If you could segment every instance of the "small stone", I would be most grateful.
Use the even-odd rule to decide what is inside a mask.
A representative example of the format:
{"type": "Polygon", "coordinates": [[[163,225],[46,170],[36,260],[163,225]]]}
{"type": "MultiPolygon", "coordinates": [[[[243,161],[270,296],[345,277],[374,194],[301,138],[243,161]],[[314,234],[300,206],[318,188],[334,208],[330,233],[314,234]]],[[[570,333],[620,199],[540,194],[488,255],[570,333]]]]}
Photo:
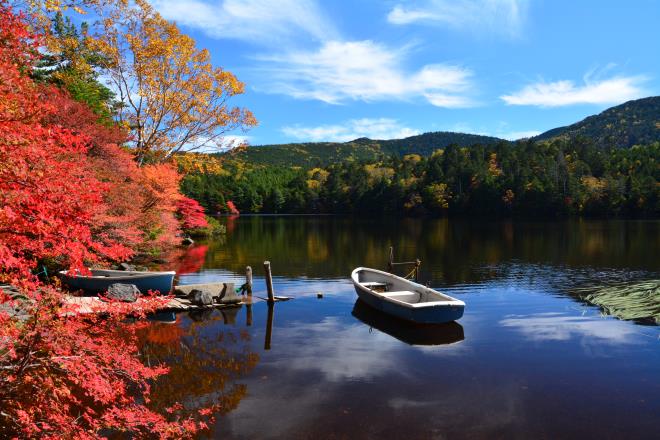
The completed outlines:
{"type": "Polygon", "coordinates": [[[189,237],[185,237],[182,241],[182,244],[185,245],[191,245],[195,243],[193,239],[189,237]]]}
{"type": "Polygon", "coordinates": [[[122,302],[136,302],[141,293],[137,286],[133,284],[115,283],[108,287],[107,295],[106,295],[108,299],[121,301],[122,302]]]}
{"type": "Polygon", "coordinates": [[[136,267],[135,266],[128,263],[122,262],[124,263],[120,263],[119,266],[120,270],[129,271],[135,271],[136,269],[136,267]]]}
{"type": "Polygon", "coordinates": [[[189,298],[192,304],[200,306],[205,306],[213,304],[214,299],[213,298],[213,294],[207,290],[193,289],[189,294],[189,298]]]}

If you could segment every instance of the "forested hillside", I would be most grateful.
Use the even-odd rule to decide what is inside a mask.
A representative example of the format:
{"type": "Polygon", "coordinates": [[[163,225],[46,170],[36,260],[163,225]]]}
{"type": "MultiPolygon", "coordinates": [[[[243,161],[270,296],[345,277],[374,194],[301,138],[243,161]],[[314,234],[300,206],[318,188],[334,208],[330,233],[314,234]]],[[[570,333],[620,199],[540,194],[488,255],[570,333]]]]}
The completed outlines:
{"type": "Polygon", "coordinates": [[[263,146],[218,156],[184,155],[178,157],[179,165],[186,176],[182,183],[185,194],[201,201],[210,212],[224,211],[228,200],[234,201],[241,211],[255,213],[357,213],[366,215],[395,214],[443,214],[550,215],[660,215],[660,96],[627,102],[567,127],[554,129],[535,138],[514,143],[491,137],[445,132],[429,133],[398,140],[372,140],[364,138],[345,143],[310,143],[263,146]]]}
{"type": "Polygon", "coordinates": [[[432,132],[403,139],[385,140],[374,140],[363,138],[344,143],[324,142],[254,146],[234,155],[236,159],[257,165],[264,164],[275,166],[295,166],[308,167],[325,166],[337,161],[351,160],[364,161],[373,161],[392,155],[402,156],[408,154],[417,154],[428,156],[436,150],[453,144],[467,146],[479,144],[490,145],[505,141],[499,138],[469,134],[449,132],[432,132]]]}
{"type": "Polygon", "coordinates": [[[188,173],[182,183],[183,192],[198,200],[211,212],[223,211],[226,200],[232,200],[242,212],[261,213],[354,213],[364,215],[411,215],[428,214],[561,216],[578,214],[593,215],[660,215],[660,143],[626,149],[603,150],[586,139],[571,141],[557,139],[550,142],[523,141],[514,144],[500,143],[492,146],[450,147],[436,150],[429,158],[414,154],[399,157],[395,155],[372,161],[338,161],[327,166],[310,168],[256,165],[240,160],[228,160],[205,170],[188,173]]]}
{"type": "Polygon", "coordinates": [[[593,115],[581,121],[571,125],[550,130],[536,137],[535,140],[545,140],[561,136],[569,139],[573,139],[582,136],[592,139],[596,145],[602,148],[609,147],[627,148],[635,145],[646,144],[660,140],[660,97],[650,97],[627,102],[621,105],[610,108],[597,115],[593,115]]]}

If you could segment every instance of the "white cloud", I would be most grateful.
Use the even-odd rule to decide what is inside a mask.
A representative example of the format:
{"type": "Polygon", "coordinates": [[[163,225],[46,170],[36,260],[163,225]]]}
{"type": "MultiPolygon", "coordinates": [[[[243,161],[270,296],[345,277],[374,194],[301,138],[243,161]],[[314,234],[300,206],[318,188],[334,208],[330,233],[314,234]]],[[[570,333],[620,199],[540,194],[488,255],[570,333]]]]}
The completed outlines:
{"type": "Polygon", "coordinates": [[[518,330],[527,338],[533,341],[565,341],[581,337],[583,343],[588,344],[595,341],[613,344],[633,344],[637,343],[636,337],[638,332],[632,324],[607,318],[595,318],[584,316],[570,316],[559,313],[540,313],[529,315],[511,315],[500,321],[500,325],[518,330]]]}
{"type": "Polygon", "coordinates": [[[260,71],[262,77],[270,78],[272,82],[262,89],[273,93],[286,94],[295,98],[320,100],[332,104],[339,104],[349,100],[373,101],[382,100],[410,100],[421,97],[436,106],[453,108],[474,106],[469,96],[472,72],[464,67],[444,64],[429,64],[417,71],[410,72],[404,71],[406,49],[392,48],[369,40],[359,41],[331,41],[324,43],[317,51],[295,51],[278,55],[263,56],[258,59],[269,64],[260,71]]]}
{"type": "Polygon", "coordinates": [[[222,149],[231,149],[244,144],[249,144],[250,140],[250,137],[246,135],[226,135],[219,139],[218,143],[222,149]]]}
{"type": "Polygon", "coordinates": [[[288,136],[305,141],[327,141],[344,142],[363,137],[367,137],[373,139],[399,139],[415,135],[421,132],[415,129],[404,126],[395,119],[385,118],[363,118],[349,120],[342,124],[332,125],[322,125],[313,127],[297,126],[288,126],[282,128],[282,132],[288,136]]]}
{"type": "Polygon", "coordinates": [[[226,135],[212,139],[205,137],[196,138],[194,142],[187,145],[185,150],[200,153],[215,153],[227,151],[244,144],[249,144],[250,137],[246,135],[226,135]]]}
{"type": "Polygon", "coordinates": [[[537,130],[530,130],[526,131],[516,131],[501,133],[503,132],[496,133],[495,136],[501,138],[509,140],[517,140],[521,139],[530,138],[541,134],[541,131],[537,130]]]}
{"type": "Polygon", "coordinates": [[[584,79],[584,85],[576,85],[573,81],[567,80],[548,82],[543,81],[528,85],[517,92],[501,96],[501,99],[510,105],[527,105],[543,107],[555,107],[579,104],[616,104],[647,95],[640,85],[647,79],[642,76],[620,76],[599,80],[591,80],[588,74],[584,79]]]}
{"type": "Polygon", "coordinates": [[[527,0],[428,0],[419,7],[405,7],[397,4],[386,17],[390,23],[398,25],[406,25],[414,23],[425,23],[435,25],[445,25],[460,30],[467,30],[475,32],[504,33],[514,37],[521,32],[527,13],[527,0]]]}
{"type": "Polygon", "coordinates": [[[218,1],[190,0],[181,1],[175,0],[155,0],[151,2],[158,12],[166,18],[188,27],[199,29],[213,38],[234,39],[253,41],[266,45],[278,44],[300,34],[320,40],[336,37],[334,26],[327,20],[315,0],[226,0],[218,1]]]}

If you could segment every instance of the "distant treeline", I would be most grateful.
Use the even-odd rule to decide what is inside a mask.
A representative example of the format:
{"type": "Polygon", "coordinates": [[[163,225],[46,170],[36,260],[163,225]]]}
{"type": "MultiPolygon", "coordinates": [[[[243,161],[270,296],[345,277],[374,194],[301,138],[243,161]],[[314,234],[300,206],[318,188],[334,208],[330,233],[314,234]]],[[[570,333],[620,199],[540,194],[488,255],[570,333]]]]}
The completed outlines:
{"type": "Polygon", "coordinates": [[[346,160],[321,168],[289,167],[254,164],[230,157],[215,167],[197,167],[197,171],[189,171],[182,184],[183,192],[202,203],[210,213],[224,210],[226,200],[232,200],[243,213],[326,213],[372,215],[390,214],[411,215],[522,215],[545,216],[587,215],[656,216],[660,214],[660,143],[623,149],[597,147],[587,137],[572,140],[558,139],[546,142],[522,141],[514,144],[502,142],[496,145],[463,147],[453,145],[435,151],[427,157],[411,154],[400,157],[394,155],[374,161],[346,160]]]}

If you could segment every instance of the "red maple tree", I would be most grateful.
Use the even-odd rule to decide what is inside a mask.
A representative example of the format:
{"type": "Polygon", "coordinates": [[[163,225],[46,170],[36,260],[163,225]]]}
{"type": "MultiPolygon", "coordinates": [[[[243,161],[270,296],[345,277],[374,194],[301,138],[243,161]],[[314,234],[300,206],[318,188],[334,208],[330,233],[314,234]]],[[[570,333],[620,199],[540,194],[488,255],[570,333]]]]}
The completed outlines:
{"type": "Polygon", "coordinates": [[[146,238],[140,227],[155,219],[165,240],[174,240],[178,227],[174,214],[178,198],[177,179],[171,166],[161,165],[145,167],[138,174],[128,155],[118,145],[123,133],[102,127],[65,94],[50,87],[34,83],[27,75],[38,53],[39,38],[29,32],[23,16],[15,13],[4,3],[0,3],[0,284],[9,283],[19,287],[19,294],[0,288],[0,438],[96,438],[125,434],[130,437],[178,438],[191,436],[209,422],[214,406],[188,411],[178,403],[161,411],[150,408],[150,382],[168,372],[166,367],[144,365],[140,359],[136,332],[145,324],[139,318],[163,305],[166,297],[147,296],[136,304],[111,303],[103,306],[103,314],[81,314],[68,304],[60,290],[41,284],[34,273],[42,262],[55,259],[62,267],[82,269],[91,262],[124,259],[146,238]],[[126,319],[129,314],[138,319],[130,324],[126,319]]]}
{"type": "Polygon", "coordinates": [[[183,229],[188,230],[207,227],[208,223],[205,216],[204,209],[196,200],[186,197],[181,197],[177,203],[177,215],[179,218],[183,229]]]}

